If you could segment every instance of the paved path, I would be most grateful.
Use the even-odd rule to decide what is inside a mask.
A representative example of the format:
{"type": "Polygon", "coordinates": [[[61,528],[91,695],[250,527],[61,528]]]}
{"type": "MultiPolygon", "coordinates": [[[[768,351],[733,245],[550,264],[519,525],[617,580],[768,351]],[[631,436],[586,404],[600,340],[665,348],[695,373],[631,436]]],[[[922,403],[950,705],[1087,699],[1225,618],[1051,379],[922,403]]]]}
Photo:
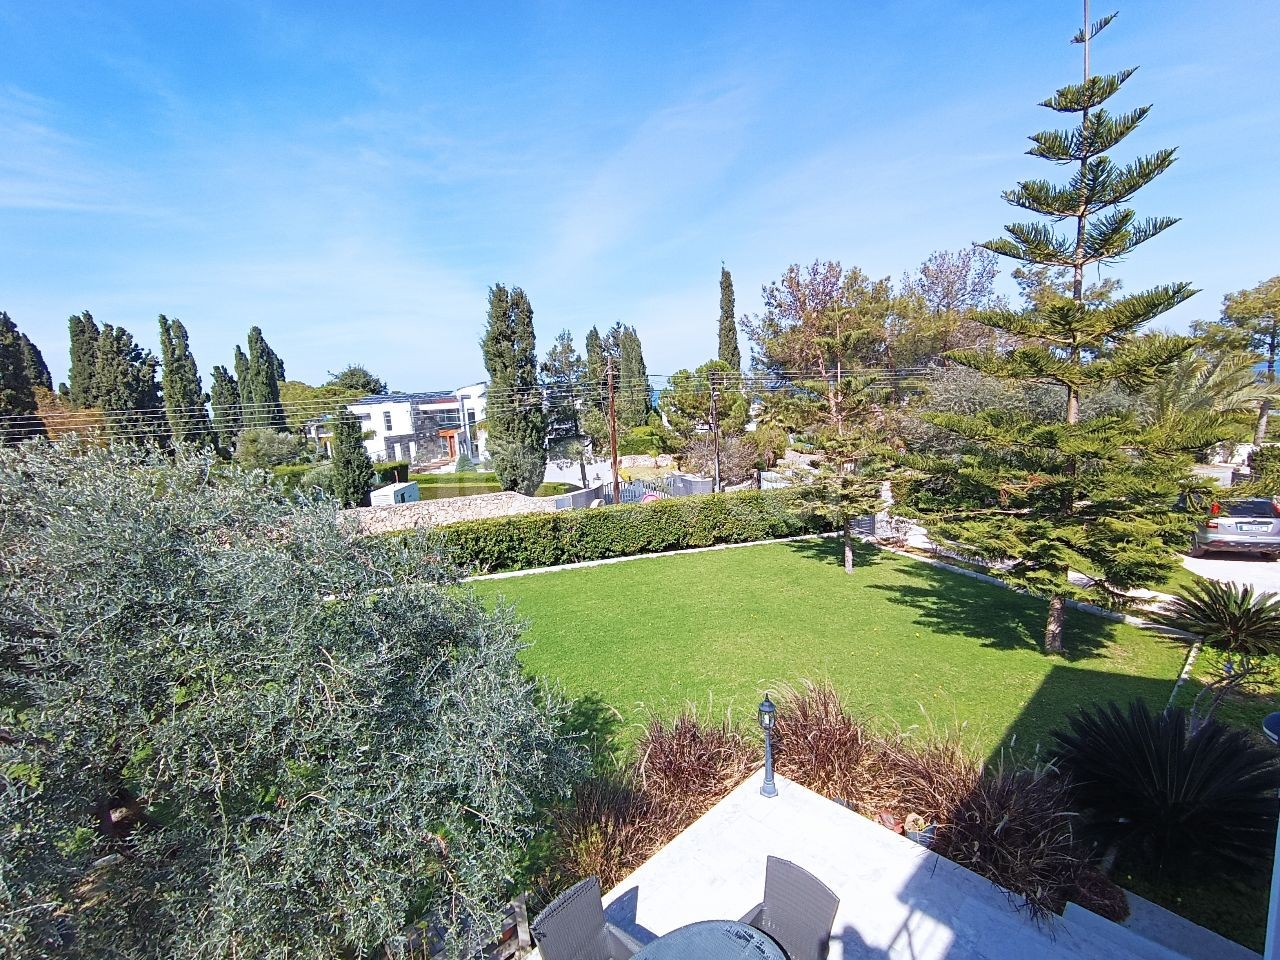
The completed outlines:
{"type": "Polygon", "coordinates": [[[1280,592],[1280,562],[1261,560],[1249,555],[1211,554],[1202,558],[1183,557],[1183,565],[1195,573],[1207,578],[1249,585],[1258,590],[1280,592]]]}

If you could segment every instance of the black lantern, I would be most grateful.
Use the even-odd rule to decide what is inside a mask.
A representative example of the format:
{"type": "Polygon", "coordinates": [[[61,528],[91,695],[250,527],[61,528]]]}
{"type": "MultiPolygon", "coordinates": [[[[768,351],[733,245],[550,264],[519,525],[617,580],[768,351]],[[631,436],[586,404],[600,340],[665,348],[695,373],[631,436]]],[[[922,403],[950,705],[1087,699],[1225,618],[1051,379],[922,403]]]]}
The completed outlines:
{"type": "Polygon", "coordinates": [[[764,779],[760,793],[766,797],[777,797],[777,789],[774,781],[772,755],[771,733],[774,726],[776,709],[767,694],[758,709],[758,721],[765,734],[765,770],[764,779]]]}

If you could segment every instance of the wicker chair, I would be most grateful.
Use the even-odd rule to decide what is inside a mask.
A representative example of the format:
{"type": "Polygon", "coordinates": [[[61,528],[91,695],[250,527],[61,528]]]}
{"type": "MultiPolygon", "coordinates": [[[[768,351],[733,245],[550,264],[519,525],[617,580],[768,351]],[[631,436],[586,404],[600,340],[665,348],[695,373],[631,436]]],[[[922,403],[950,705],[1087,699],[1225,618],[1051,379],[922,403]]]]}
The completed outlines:
{"type": "Polygon", "coordinates": [[[640,944],[620,930],[606,922],[601,899],[599,879],[591,876],[568,889],[541,911],[531,925],[533,935],[543,960],[626,960],[640,950],[640,944]]]}
{"type": "Polygon", "coordinates": [[[743,917],[741,922],[749,924],[774,939],[791,960],[823,960],[826,956],[839,899],[828,887],[808,872],[787,860],[769,856],[766,865],[764,900],[743,917]]]}

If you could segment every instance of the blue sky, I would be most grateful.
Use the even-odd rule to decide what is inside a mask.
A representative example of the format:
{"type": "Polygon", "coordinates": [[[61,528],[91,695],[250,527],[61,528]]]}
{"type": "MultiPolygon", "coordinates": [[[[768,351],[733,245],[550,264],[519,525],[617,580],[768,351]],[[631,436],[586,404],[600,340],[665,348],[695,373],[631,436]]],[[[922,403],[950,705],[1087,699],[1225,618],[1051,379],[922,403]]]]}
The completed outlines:
{"type": "MultiPolygon", "coordinates": [[[[478,346],[489,284],[522,285],[532,298],[541,349],[564,327],[576,335],[619,319],[639,329],[651,373],[666,374],[714,354],[720,261],[734,273],[739,313],[758,310],[761,287],[793,263],[830,258],[896,279],[932,252],[995,237],[1012,214],[999,195],[1019,180],[1053,173],[1047,164],[1025,156],[1026,136],[1056,121],[1038,102],[1080,74],[1079,49],[1067,43],[1081,16],[1077,0],[983,2],[537,3],[76,3],[0,4],[0,306],[43,348],[56,379],[66,377],[66,316],[85,308],[156,348],[158,312],[184,320],[204,379],[258,323],[294,377],[317,383],[348,362],[362,362],[403,390],[456,386],[483,376],[478,346]]],[[[1115,271],[1129,288],[1189,279],[1204,291],[1168,317],[1172,328],[1216,314],[1222,295],[1280,272],[1280,65],[1280,4],[1246,1],[1126,0],[1093,51],[1096,70],[1141,65],[1115,104],[1156,106],[1144,126],[1115,153],[1119,160],[1159,146],[1178,146],[1180,162],[1138,197],[1138,213],[1184,218],[1115,271]]]]}

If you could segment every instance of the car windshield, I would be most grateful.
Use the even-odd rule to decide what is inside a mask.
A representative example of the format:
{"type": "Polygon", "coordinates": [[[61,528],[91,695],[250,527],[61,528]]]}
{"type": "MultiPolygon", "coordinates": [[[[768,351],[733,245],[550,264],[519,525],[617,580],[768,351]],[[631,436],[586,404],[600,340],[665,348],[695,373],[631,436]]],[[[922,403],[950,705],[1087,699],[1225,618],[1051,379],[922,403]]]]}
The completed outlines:
{"type": "Polygon", "coordinates": [[[1228,501],[1220,504],[1219,515],[1231,517],[1260,517],[1273,518],[1277,515],[1275,507],[1271,501],[1259,499],[1228,501]]]}

